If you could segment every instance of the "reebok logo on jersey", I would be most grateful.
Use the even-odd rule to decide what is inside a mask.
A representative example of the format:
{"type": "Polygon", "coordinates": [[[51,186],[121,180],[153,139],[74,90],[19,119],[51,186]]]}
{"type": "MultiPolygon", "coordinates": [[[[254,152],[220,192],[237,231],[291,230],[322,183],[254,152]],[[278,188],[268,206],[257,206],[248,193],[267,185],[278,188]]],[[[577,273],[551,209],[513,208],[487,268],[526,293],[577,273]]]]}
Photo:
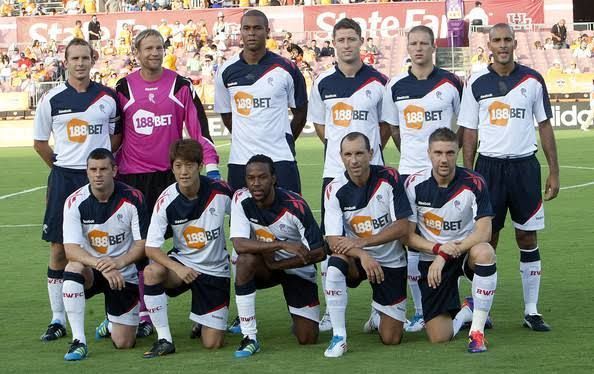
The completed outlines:
{"type": "Polygon", "coordinates": [[[418,106],[414,105],[408,105],[403,111],[406,127],[412,129],[421,129],[424,122],[437,121],[442,121],[442,110],[429,111],[425,111],[423,107],[418,106]]]}
{"type": "Polygon", "coordinates": [[[440,235],[442,231],[455,231],[461,229],[461,220],[455,221],[446,221],[441,217],[435,214],[430,212],[423,213],[423,220],[426,228],[431,232],[436,235],[440,235]]]}
{"type": "Polygon", "coordinates": [[[179,220],[174,220],[174,224],[180,224],[184,223],[188,221],[188,219],[181,219],[179,220]]]}
{"type": "Polygon", "coordinates": [[[337,97],[337,95],[335,94],[326,94],[328,95],[324,95],[324,99],[328,99],[337,97]]]}
{"type": "Polygon", "coordinates": [[[95,223],[95,220],[87,220],[83,219],[83,224],[91,224],[95,223]]]}
{"type": "Polygon", "coordinates": [[[63,110],[58,110],[58,114],[62,114],[71,113],[72,111],[72,109],[65,109],[63,110]]]}
{"type": "Polygon", "coordinates": [[[380,229],[390,223],[389,219],[388,214],[382,216],[377,218],[373,218],[369,216],[356,216],[351,219],[350,225],[357,236],[365,238],[371,236],[374,229],[380,229]]]}
{"type": "Polygon", "coordinates": [[[267,242],[272,242],[276,239],[274,235],[268,231],[264,229],[257,229],[255,232],[256,239],[260,241],[267,242]]]}
{"type": "Polygon", "coordinates": [[[88,135],[101,134],[102,132],[102,124],[95,125],[91,125],[86,121],[74,118],[67,123],[66,127],[67,135],[68,139],[72,142],[79,143],[84,143],[86,140],[88,135]]]}
{"type": "Polygon", "coordinates": [[[350,126],[352,120],[357,120],[366,121],[368,117],[369,112],[362,110],[356,110],[350,105],[346,103],[340,102],[332,106],[331,110],[332,116],[332,120],[335,125],[341,127],[346,127],[350,126]]]}
{"type": "Polygon", "coordinates": [[[520,108],[514,108],[507,104],[499,101],[495,101],[489,105],[488,110],[490,123],[495,126],[507,126],[509,119],[517,118],[520,119],[524,119],[526,115],[526,109],[520,108]]]}
{"type": "Polygon", "coordinates": [[[148,111],[140,109],[134,114],[132,118],[134,126],[136,133],[146,135],[151,135],[154,128],[159,127],[170,126],[172,123],[172,114],[160,115],[160,116],[148,111]]]}
{"type": "Polygon", "coordinates": [[[121,233],[116,235],[110,235],[106,232],[98,230],[93,230],[88,233],[89,242],[95,251],[102,254],[106,254],[108,249],[109,245],[115,245],[121,243],[125,240],[125,233],[121,233]]]}
{"type": "Polygon", "coordinates": [[[183,230],[183,236],[186,241],[187,247],[197,250],[203,249],[206,245],[208,241],[214,240],[220,237],[221,230],[220,227],[207,231],[202,228],[190,225],[183,230]]]}
{"type": "Polygon", "coordinates": [[[234,100],[237,108],[237,112],[242,115],[246,116],[250,115],[252,108],[269,108],[270,104],[271,98],[257,98],[250,94],[239,91],[234,96],[234,100]]]}

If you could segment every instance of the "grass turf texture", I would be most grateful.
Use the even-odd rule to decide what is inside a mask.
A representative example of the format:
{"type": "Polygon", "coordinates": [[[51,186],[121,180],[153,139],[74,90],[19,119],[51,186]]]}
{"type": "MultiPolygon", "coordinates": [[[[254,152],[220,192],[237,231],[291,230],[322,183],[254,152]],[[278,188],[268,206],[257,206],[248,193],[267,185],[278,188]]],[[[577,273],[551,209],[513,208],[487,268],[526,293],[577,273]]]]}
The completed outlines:
{"type": "MultiPolygon", "coordinates": [[[[366,284],[350,291],[347,324],[349,335],[349,352],[340,359],[325,359],[322,354],[331,337],[329,333],[321,333],[318,345],[299,346],[290,332],[290,320],[280,287],[257,292],[257,316],[262,352],[249,359],[236,360],[233,355],[241,337],[228,335],[224,349],[211,352],[203,349],[197,341],[189,339],[189,292],[170,301],[170,322],[178,353],[167,357],[147,360],[141,356],[155,341],[156,335],[138,340],[135,350],[116,351],[109,340],[94,342],[94,328],[103,318],[103,298],[99,295],[89,301],[86,308],[86,330],[90,353],[87,360],[69,364],[62,359],[72,335],[46,345],[38,340],[51,317],[46,287],[48,245],[40,240],[45,189],[0,200],[0,231],[1,245],[0,276],[2,281],[0,311],[1,320],[0,359],[3,373],[42,372],[133,372],[137,371],[178,372],[189,370],[201,372],[294,372],[298,373],[343,372],[391,372],[397,369],[408,372],[479,370],[483,372],[590,372],[594,366],[590,333],[593,324],[590,312],[594,305],[591,282],[593,270],[591,247],[594,236],[588,211],[594,206],[594,184],[582,187],[565,189],[555,201],[545,203],[548,227],[539,235],[543,269],[539,308],[553,328],[551,333],[536,333],[522,327],[523,307],[518,254],[509,220],[501,236],[498,257],[499,284],[492,312],[496,329],[486,331],[490,352],[479,355],[467,354],[465,330],[453,342],[437,345],[428,344],[424,333],[406,334],[401,346],[383,346],[376,335],[364,335],[361,330],[370,310],[370,287],[366,284]],[[30,227],[7,227],[7,225],[35,225],[30,227]]],[[[594,134],[569,130],[557,132],[562,188],[594,182],[594,161],[592,157],[594,134]]],[[[44,185],[49,171],[31,148],[0,149],[0,196],[44,185]]],[[[297,144],[304,195],[318,218],[322,167],[322,148],[317,138],[301,138],[297,144]]],[[[228,141],[218,140],[222,166],[226,162],[229,150],[228,141]]],[[[399,156],[391,143],[384,155],[388,163],[395,164],[399,156]]],[[[547,174],[543,153],[539,152],[543,169],[543,184],[547,174]]],[[[236,316],[235,303],[232,297],[230,318],[236,316]]],[[[413,302],[409,299],[409,312],[413,302]]]]}

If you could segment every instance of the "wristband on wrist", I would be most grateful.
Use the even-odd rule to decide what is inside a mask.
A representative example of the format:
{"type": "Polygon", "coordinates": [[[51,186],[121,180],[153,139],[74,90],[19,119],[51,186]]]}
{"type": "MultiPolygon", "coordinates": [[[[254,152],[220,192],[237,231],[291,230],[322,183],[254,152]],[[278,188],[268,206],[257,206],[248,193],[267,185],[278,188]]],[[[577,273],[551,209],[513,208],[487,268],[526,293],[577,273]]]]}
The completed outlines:
{"type": "Polygon", "coordinates": [[[433,247],[432,250],[433,254],[437,255],[439,253],[441,246],[441,244],[440,243],[436,243],[433,247]]]}
{"type": "Polygon", "coordinates": [[[438,254],[440,256],[446,261],[449,261],[451,258],[451,256],[442,251],[439,251],[438,254]]]}

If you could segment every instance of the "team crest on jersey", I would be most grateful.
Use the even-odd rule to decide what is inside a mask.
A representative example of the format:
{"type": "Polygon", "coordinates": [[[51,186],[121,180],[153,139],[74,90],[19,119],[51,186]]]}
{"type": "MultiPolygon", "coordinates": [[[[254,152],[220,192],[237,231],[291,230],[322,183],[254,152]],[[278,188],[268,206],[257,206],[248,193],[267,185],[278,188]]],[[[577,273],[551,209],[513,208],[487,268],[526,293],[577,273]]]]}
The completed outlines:
{"type": "Polygon", "coordinates": [[[277,239],[276,238],[272,233],[265,229],[256,229],[255,232],[256,240],[262,241],[265,242],[272,242],[277,239]]]}
{"type": "Polygon", "coordinates": [[[219,238],[221,232],[220,228],[213,229],[208,231],[200,227],[189,225],[183,230],[183,236],[186,242],[187,247],[194,249],[197,251],[202,249],[206,246],[208,242],[219,238]]]}

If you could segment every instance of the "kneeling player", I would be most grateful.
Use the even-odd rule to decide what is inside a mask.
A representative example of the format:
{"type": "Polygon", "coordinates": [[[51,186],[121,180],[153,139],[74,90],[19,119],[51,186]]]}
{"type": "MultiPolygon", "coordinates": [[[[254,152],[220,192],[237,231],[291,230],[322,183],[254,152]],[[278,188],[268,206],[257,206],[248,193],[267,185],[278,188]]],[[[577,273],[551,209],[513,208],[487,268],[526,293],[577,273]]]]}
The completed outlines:
{"type": "Polygon", "coordinates": [[[246,164],[246,188],[238,190],[234,195],[231,212],[231,239],[238,254],[236,266],[236,300],[242,333],[244,338],[235,353],[235,357],[248,357],[259,351],[260,347],[257,337],[255,310],[256,290],[271,287],[281,283],[290,314],[293,320],[293,330],[300,344],[313,344],[318,341],[319,303],[316,280],[316,269],[313,264],[322,261],[326,257],[322,235],[307,203],[300,195],[275,186],[276,178],[273,161],[269,157],[262,155],[255,155],[246,164]]]}
{"type": "Polygon", "coordinates": [[[370,165],[373,153],[368,138],[360,132],[353,132],[343,137],[340,147],[340,153],[347,172],[327,185],[324,198],[325,210],[325,231],[328,243],[333,254],[329,261],[326,279],[326,295],[333,328],[333,337],[329,346],[324,353],[326,357],[340,357],[347,351],[345,316],[348,298],[347,287],[357,287],[365,278],[370,281],[373,292],[372,308],[380,313],[379,334],[383,344],[399,344],[402,336],[406,310],[406,255],[399,240],[408,234],[408,223],[406,219],[412,212],[404,190],[403,184],[397,171],[388,167],[370,165]]]}
{"type": "Polygon", "coordinates": [[[174,353],[175,349],[168,322],[167,296],[175,297],[191,289],[192,293],[191,321],[202,325],[201,338],[203,346],[207,348],[219,348],[223,346],[228,313],[230,285],[229,258],[225,246],[224,217],[230,210],[231,189],[227,184],[199,175],[203,165],[202,147],[193,139],[181,139],[172,144],[170,150],[170,158],[173,172],[177,182],[164,190],[158,199],[154,209],[147,237],[146,254],[153,262],[144,269],[145,303],[159,338],[150,351],[144,353],[145,359],[174,353]],[[165,241],[165,233],[170,226],[173,233],[173,248],[167,255],[160,250],[165,241]]]}
{"type": "Polygon", "coordinates": [[[419,269],[421,273],[420,284],[427,335],[432,343],[449,341],[458,331],[463,323],[471,321],[468,351],[474,353],[486,351],[484,328],[496,289],[497,278],[494,249],[488,244],[491,237],[491,221],[493,214],[485,181],[480,175],[470,170],[456,166],[458,151],[458,142],[456,134],[447,128],[441,128],[430,134],[428,152],[433,167],[411,175],[406,182],[406,191],[413,210],[408,244],[421,251],[419,269]],[[472,281],[472,302],[467,301],[460,311],[457,280],[464,275],[472,281]]]}
{"type": "Polygon", "coordinates": [[[108,319],[112,324],[111,338],[116,348],[134,348],[139,319],[138,312],[138,278],[134,263],[144,257],[144,244],[149,222],[142,193],[120,182],[114,182],[117,169],[112,153],[106,149],[98,148],[90,153],[87,160],[87,173],[89,184],[80,188],[67,198],[64,208],[64,244],[68,263],[65,269],[63,289],[63,300],[74,339],[64,359],[69,361],[85,359],[88,352],[84,330],[85,299],[100,293],[104,294],[108,319]]]}

